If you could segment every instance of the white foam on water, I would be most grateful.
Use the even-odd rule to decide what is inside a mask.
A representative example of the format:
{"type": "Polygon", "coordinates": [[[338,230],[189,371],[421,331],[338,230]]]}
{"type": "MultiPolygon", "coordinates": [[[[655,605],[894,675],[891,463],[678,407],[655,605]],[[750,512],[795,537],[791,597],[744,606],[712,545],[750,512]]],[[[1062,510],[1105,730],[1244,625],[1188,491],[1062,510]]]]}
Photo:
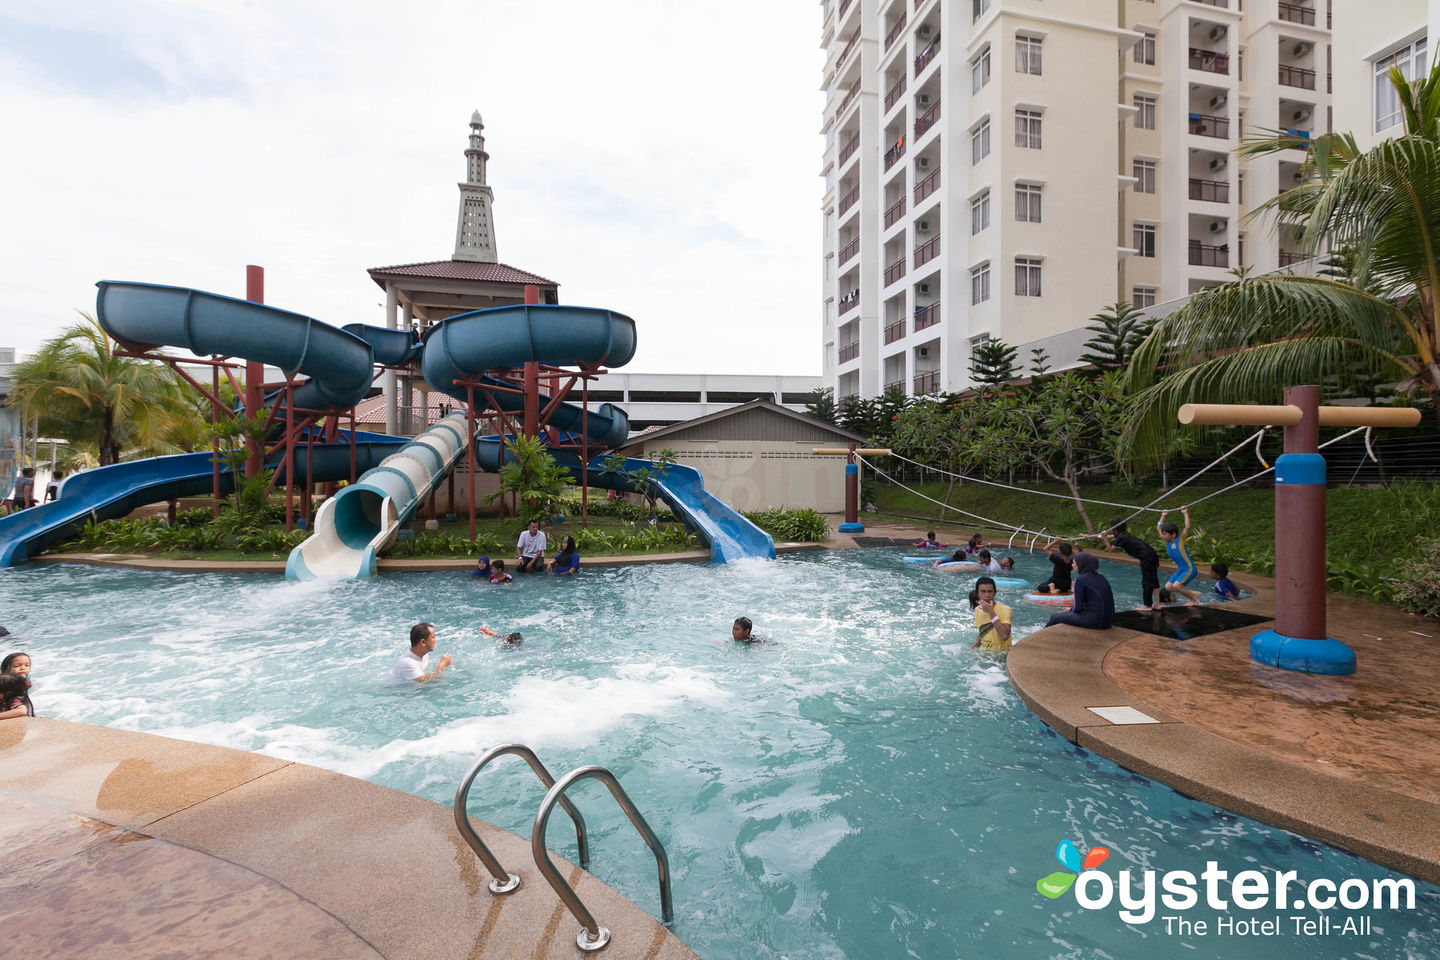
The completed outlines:
{"type": "Polygon", "coordinates": [[[273,741],[262,752],[320,766],[360,778],[372,777],[389,764],[409,759],[475,755],[489,746],[504,742],[522,742],[535,749],[546,747],[577,748],[594,744],[602,736],[638,718],[663,716],[688,703],[718,706],[726,703],[727,694],[699,670],[654,664],[627,664],[616,668],[616,676],[592,679],[576,676],[549,678],[528,676],[520,678],[503,696],[506,713],[454,720],[421,739],[397,739],[371,750],[352,751],[321,737],[301,737],[292,732],[283,744],[273,741]]]}

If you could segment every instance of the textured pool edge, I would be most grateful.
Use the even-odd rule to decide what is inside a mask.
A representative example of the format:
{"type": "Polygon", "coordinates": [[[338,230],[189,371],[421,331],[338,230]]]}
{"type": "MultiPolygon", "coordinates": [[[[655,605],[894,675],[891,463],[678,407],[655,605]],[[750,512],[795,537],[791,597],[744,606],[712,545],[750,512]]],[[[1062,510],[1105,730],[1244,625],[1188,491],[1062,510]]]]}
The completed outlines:
{"type": "MultiPolygon", "coordinates": [[[[274,950],[292,928],[314,929],[362,954],[393,958],[510,958],[516,956],[574,958],[579,927],[534,866],[529,841],[477,820],[476,829],[504,866],[525,881],[517,893],[495,898],[486,889],[488,877],[456,831],[450,808],[406,793],[309,766],[229,749],[97,726],[39,718],[0,721],[0,797],[13,817],[23,810],[52,828],[11,838],[10,852],[23,859],[26,842],[41,844],[32,857],[48,897],[107,909],[124,890],[116,871],[137,869],[136,857],[96,858],[90,827],[84,840],[60,838],[55,827],[65,819],[119,829],[130,850],[159,848],[133,842],[152,838],[175,849],[160,859],[186,858],[191,880],[185,893],[199,918],[238,884],[273,902],[260,916],[229,928],[229,955],[246,956],[245,939],[251,937],[257,955],[274,950]]],[[[588,908],[614,935],[604,956],[650,960],[690,960],[696,955],[645,911],[569,861],[555,855],[554,861],[588,908]]],[[[79,927],[31,957],[96,955],[122,938],[132,956],[162,955],[187,943],[154,943],[164,936],[146,910],[121,910],[119,920],[79,927]]],[[[314,955],[298,943],[295,957],[314,955]]]]}
{"type": "MultiPolygon", "coordinates": [[[[1440,799],[1411,796],[1332,773],[1312,764],[1296,762],[1173,715],[1154,702],[1147,684],[1134,682],[1137,673],[1106,670],[1111,655],[1130,646],[1142,651],[1152,665],[1162,639],[1126,630],[1093,631],[1059,625],[1028,636],[1008,653],[1007,670],[1013,689],[1031,712],[1066,739],[1201,801],[1331,844],[1383,865],[1440,885],[1440,839],[1433,827],[1440,819],[1440,799]],[[1094,706],[1130,706],[1158,720],[1156,724],[1116,725],[1087,709],[1094,706]]],[[[1238,643],[1244,639],[1221,634],[1214,643],[1238,643]]],[[[1214,692],[1215,697],[1234,695],[1229,689],[1214,692]]]]}

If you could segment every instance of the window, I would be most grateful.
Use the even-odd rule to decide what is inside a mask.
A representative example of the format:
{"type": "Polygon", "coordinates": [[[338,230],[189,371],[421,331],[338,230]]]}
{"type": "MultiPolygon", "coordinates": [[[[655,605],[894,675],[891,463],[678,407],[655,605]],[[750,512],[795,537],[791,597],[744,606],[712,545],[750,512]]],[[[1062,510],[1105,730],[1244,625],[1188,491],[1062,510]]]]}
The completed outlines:
{"type": "Polygon", "coordinates": [[[1016,187],[1015,217],[1017,221],[1037,223],[1041,222],[1041,205],[1042,189],[1041,185],[1019,183],[1016,187]]]}
{"type": "Polygon", "coordinates": [[[1141,309],[1152,307],[1156,302],[1156,288],[1147,286],[1135,286],[1132,291],[1132,299],[1131,303],[1134,308],[1141,309]]]}
{"type": "Polygon", "coordinates": [[[1033,257],[1015,257],[1015,269],[1016,295],[1024,297],[1041,297],[1041,291],[1042,259],[1033,257]]]}
{"type": "Polygon", "coordinates": [[[1016,70],[1020,73],[1035,75],[1042,75],[1042,42],[1041,38],[1016,34],[1016,70]]]}
{"type": "Polygon", "coordinates": [[[1400,48],[1393,53],[1374,62],[1374,132],[1379,132],[1401,122],[1401,108],[1395,89],[1389,80],[1388,71],[1395,66],[1407,80],[1414,80],[1419,72],[1425,70],[1426,39],[1421,37],[1413,43],[1400,48]]]}
{"type": "Polygon", "coordinates": [[[1035,149],[1041,149],[1041,112],[1031,110],[1017,109],[1015,116],[1015,143],[1017,147],[1035,149]]]}
{"type": "Polygon", "coordinates": [[[972,143],[972,165],[977,164],[990,153],[990,124],[987,116],[971,133],[972,143]]]}
{"type": "Polygon", "coordinates": [[[990,226],[990,190],[985,190],[971,201],[972,227],[972,235],[977,235],[990,226]]]}
{"type": "Polygon", "coordinates": [[[972,94],[978,93],[989,81],[991,70],[990,49],[988,45],[981,54],[972,61],[972,94]]]}
{"type": "Polygon", "coordinates": [[[972,0],[972,22],[979,19],[990,7],[990,0],[972,0]]]}
{"type": "Polygon", "coordinates": [[[1152,96],[1137,95],[1133,96],[1133,105],[1136,110],[1134,117],[1134,126],[1138,129],[1154,130],[1156,126],[1156,98],[1152,96]]]}
{"type": "Polygon", "coordinates": [[[1156,226],[1152,224],[1135,223],[1132,228],[1132,246],[1136,249],[1138,257],[1151,258],[1156,257],[1156,226]]]}
{"type": "Polygon", "coordinates": [[[1153,65],[1157,62],[1155,58],[1156,50],[1156,34],[1148,32],[1143,32],[1140,41],[1136,43],[1133,49],[1133,58],[1135,63],[1149,65],[1153,65]]]}
{"type": "Polygon", "coordinates": [[[972,290],[972,306],[987,301],[990,297],[990,265],[988,261],[970,270],[972,290]]]}
{"type": "Polygon", "coordinates": [[[1152,160],[1144,160],[1136,158],[1133,162],[1133,175],[1136,181],[1135,192],[1142,194],[1154,194],[1156,190],[1156,162],[1152,160]]]}

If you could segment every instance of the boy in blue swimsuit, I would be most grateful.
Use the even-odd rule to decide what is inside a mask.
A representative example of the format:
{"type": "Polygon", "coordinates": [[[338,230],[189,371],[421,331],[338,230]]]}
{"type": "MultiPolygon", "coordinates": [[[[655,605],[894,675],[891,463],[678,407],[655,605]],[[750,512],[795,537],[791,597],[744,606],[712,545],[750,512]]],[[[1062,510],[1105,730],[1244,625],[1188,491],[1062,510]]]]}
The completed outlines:
{"type": "Polygon", "coordinates": [[[1184,586],[1197,575],[1196,567],[1186,548],[1185,539],[1191,528],[1188,507],[1182,507],[1181,511],[1185,521],[1183,531],[1173,524],[1164,522],[1169,510],[1162,510],[1157,529],[1165,543],[1166,551],[1170,558],[1177,566],[1177,572],[1171,576],[1165,585],[1171,592],[1181,594],[1188,598],[1188,605],[1196,605],[1201,594],[1184,586]]]}
{"type": "Polygon", "coordinates": [[[1229,579],[1229,570],[1228,565],[1221,563],[1215,563],[1211,565],[1211,572],[1216,581],[1214,585],[1215,592],[1227,601],[1239,599],[1239,590],[1233,581],[1229,579]]]}

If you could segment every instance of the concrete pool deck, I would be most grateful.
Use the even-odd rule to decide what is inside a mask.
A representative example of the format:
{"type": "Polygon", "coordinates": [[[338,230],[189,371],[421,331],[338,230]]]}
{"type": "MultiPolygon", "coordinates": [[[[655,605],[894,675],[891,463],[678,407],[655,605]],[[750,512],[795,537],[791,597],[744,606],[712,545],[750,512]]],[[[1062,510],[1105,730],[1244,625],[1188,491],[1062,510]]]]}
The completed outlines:
{"type": "MultiPolygon", "coordinates": [[[[8,855],[0,883],[0,911],[8,957],[137,959],[178,957],[277,958],[514,960],[520,957],[574,959],[579,926],[536,870],[528,841],[475,820],[477,832],[509,871],[522,876],[521,889],[496,898],[486,890],[488,876],[458,834],[451,810],[437,803],[316,768],[253,754],[150,735],[42,718],[0,722],[0,834],[8,855]]],[[[580,868],[556,856],[557,865],[613,940],[601,955],[628,960],[694,960],[694,954],[648,914],[580,868]]],[[[650,857],[638,835],[628,855],[650,857]]],[[[563,845],[566,823],[550,833],[563,845]]]]}
{"type": "MultiPolygon", "coordinates": [[[[1249,660],[1249,638],[1268,623],[1183,640],[1127,629],[1095,631],[1060,625],[1025,637],[1007,655],[1007,669],[1013,688],[1031,711],[1064,738],[1194,798],[1319,840],[1440,885],[1440,767],[1434,747],[1440,738],[1440,623],[1355,598],[1327,595],[1328,634],[1355,649],[1359,667],[1352,677],[1330,677],[1280,670],[1249,660]],[[1091,710],[1127,706],[1156,722],[1113,722],[1091,710]]],[[[1274,620],[1274,581],[1242,572],[1231,576],[1250,596],[1225,608],[1274,620]]],[[[925,531],[889,522],[872,523],[862,516],[868,537],[914,542],[925,531]]],[[[972,530],[936,525],[941,540],[963,542],[972,530]]],[[[1109,560],[1133,564],[1127,556],[1095,551],[1109,560]]],[[[1006,535],[990,532],[1002,544],[1006,535]]]]}

